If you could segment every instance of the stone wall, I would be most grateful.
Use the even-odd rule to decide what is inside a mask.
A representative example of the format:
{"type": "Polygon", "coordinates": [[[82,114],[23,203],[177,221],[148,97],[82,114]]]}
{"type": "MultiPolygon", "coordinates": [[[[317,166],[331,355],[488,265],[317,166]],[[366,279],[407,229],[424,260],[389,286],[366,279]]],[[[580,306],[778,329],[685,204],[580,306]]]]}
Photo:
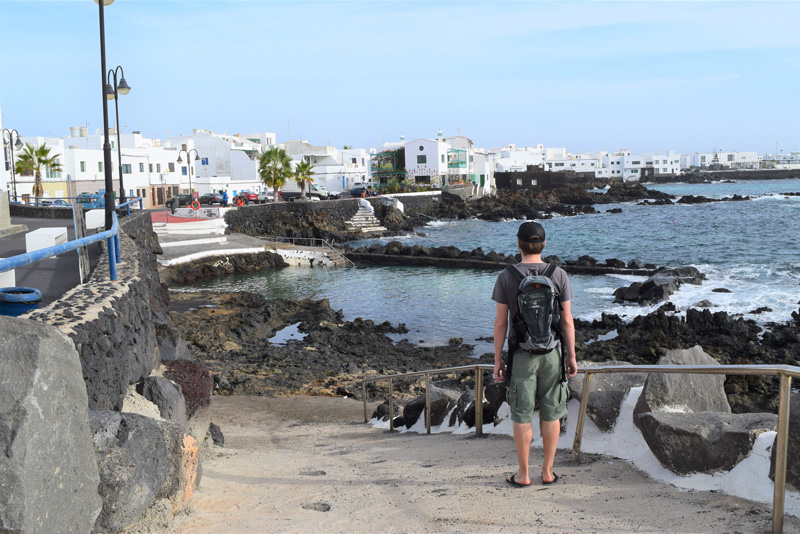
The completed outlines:
{"type": "MultiPolygon", "coordinates": [[[[191,356],[167,313],[168,291],[160,281],[154,251],[156,244],[149,212],[140,212],[120,221],[120,243],[123,261],[117,265],[118,280],[110,281],[107,258],[102,258],[86,283],[71,290],[50,305],[28,313],[24,317],[43,327],[58,331],[68,344],[74,345],[76,371],[73,379],[86,394],[81,402],[90,422],[87,429],[85,411],[79,412],[73,417],[55,417],[44,421],[54,435],[81,422],[81,435],[70,438],[76,443],[58,442],[52,450],[73,450],[77,443],[94,449],[95,464],[80,469],[99,479],[90,492],[101,497],[102,511],[96,507],[76,513],[83,525],[94,525],[94,532],[119,532],[155,513],[166,522],[185,508],[199,479],[199,458],[208,433],[210,413],[207,409],[174,418],[169,402],[183,403],[183,397],[211,399],[211,380],[177,384],[163,377],[158,385],[171,391],[170,396],[152,393],[153,388],[143,388],[139,395],[133,384],[151,381],[161,360],[184,361],[199,375],[209,372],[202,363],[180,360],[191,356]],[[149,414],[148,401],[156,404],[155,414],[149,414]],[[131,413],[141,410],[149,416],[131,413]]],[[[52,491],[35,491],[32,497],[15,492],[11,499],[28,498],[26,510],[36,510],[52,491]]],[[[67,465],[65,455],[52,452],[53,460],[67,465]]],[[[47,530],[89,532],[88,527],[47,530]]],[[[3,358],[22,358],[16,352],[3,358]]],[[[0,438],[5,434],[0,423],[0,438]]]]}
{"type": "Polygon", "coordinates": [[[225,220],[231,232],[254,236],[269,236],[315,238],[342,240],[337,236],[344,236],[346,231],[345,221],[349,220],[358,210],[358,199],[344,199],[317,202],[307,201],[268,203],[260,205],[246,206],[225,213],[225,220]]]}
{"type": "Polygon", "coordinates": [[[152,225],[149,213],[143,212],[122,220],[120,238],[122,261],[117,267],[118,281],[110,281],[107,260],[101,259],[87,283],[74,288],[52,304],[25,314],[27,318],[58,327],[72,339],[80,356],[89,399],[89,407],[93,410],[120,410],[128,386],[148,376],[160,360],[162,349],[167,352],[167,358],[174,358],[176,334],[169,336],[171,322],[167,314],[167,294],[160,284],[155,256],[152,251],[152,225]],[[165,339],[173,339],[172,347],[157,340],[162,329],[165,339]]]}

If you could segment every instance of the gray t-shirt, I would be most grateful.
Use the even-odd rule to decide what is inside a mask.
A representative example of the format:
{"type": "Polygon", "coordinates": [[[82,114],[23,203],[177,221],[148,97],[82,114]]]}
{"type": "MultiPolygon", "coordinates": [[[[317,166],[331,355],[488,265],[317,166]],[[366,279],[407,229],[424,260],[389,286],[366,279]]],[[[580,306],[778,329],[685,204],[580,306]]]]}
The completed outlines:
{"type": "MultiPolygon", "coordinates": [[[[511,318],[518,312],[517,299],[519,281],[504,268],[497,278],[491,299],[498,303],[507,305],[509,309],[509,325],[511,324],[511,318]]],[[[566,272],[557,266],[550,279],[556,288],[560,302],[570,301],[573,296],[571,285],[566,272]]],[[[549,263],[519,263],[514,266],[523,276],[532,275],[543,275],[549,266],[549,263]]],[[[514,336],[514,329],[509,326],[509,337],[514,336]]]]}

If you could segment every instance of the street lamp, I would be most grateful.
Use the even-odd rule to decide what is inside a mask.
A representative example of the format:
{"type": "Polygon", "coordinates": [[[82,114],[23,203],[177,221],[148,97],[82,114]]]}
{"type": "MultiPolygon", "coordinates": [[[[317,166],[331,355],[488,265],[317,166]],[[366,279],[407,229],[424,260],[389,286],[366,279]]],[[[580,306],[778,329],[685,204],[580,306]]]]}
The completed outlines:
{"type": "Polygon", "coordinates": [[[11,155],[11,172],[13,193],[14,201],[17,202],[17,196],[15,176],[14,149],[20,150],[24,146],[20,139],[19,133],[14,129],[2,129],[3,144],[4,148],[8,148],[11,155]],[[16,143],[14,143],[14,137],[16,134],[16,143]],[[8,134],[8,140],[6,140],[6,134],[8,134]]]}
{"type": "Polygon", "coordinates": [[[124,76],[124,71],[120,65],[114,69],[108,71],[107,81],[105,90],[107,99],[115,101],[117,140],[118,162],[119,172],[120,202],[123,205],[126,201],[125,189],[123,183],[123,175],[121,155],[120,128],[118,105],[118,95],[125,95],[129,93],[131,88],[127,83],[124,76]],[[120,79],[118,84],[117,75],[118,70],[120,74],[120,79]]]}
{"type": "Polygon", "coordinates": [[[181,153],[186,153],[187,157],[187,167],[189,179],[189,190],[190,196],[193,192],[191,178],[192,167],[191,166],[191,153],[194,152],[195,154],[195,162],[200,160],[198,153],[196,149],[192,148],[187,151],[186,149],[181,149],[176,163],[180,164],[184,162],[181,157],[181,153]]]}
{"type": "Polygon", "coordinates": [[[107,82],[107,77],[105,50],[104,13],[104,6],[112,4],[114,0],[95,0],[99,7],[99,19],[100,39],[102,90],[104,138],[103,149],[104,157],[105,199],[105,229],[110,231],[113,225],[114,198],[112,190],[113,184],[111,169],[111,151],[109,139],[108,126],[107,92],[106,88],[107,82]]]}

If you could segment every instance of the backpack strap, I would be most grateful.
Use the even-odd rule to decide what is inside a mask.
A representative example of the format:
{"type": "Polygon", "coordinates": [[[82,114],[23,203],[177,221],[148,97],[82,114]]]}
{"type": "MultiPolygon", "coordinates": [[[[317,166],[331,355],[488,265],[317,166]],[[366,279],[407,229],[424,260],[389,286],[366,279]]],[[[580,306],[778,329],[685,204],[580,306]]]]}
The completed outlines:
{"type": "Polygon", "coordinates": [[[554,274],[557,267],[555,263],[550,263],[544,272],[543,275],[547,277],[548,278],[552,279],[552,275],[554,274]]]}

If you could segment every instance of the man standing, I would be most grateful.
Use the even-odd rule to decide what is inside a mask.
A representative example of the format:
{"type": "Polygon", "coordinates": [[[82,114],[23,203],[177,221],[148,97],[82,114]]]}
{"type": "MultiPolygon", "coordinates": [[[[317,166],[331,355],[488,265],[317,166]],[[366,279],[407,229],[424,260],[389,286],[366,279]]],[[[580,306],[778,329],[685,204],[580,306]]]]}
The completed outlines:
{"type": "MultiPolygon", "coordinates": [[[[560,419],[566,415],[567,385],[562,379],[562,364],[568,378],[577,374],[574,327],[570,304],[573,294],[569,280],[563,269],[556,267],[550,276],[560,303],[560,325],[563,339],[559,342],[557,336],[546,353],[525,349],[525,340],[518,339],[514,328],[509,329],[509,322],[513,320],[518,310],[517,302],[519,279],[506,269],[498,277],[491,297],[496,303],[496,316],[494,324],[494,351],[495,355],[494,378],[507,384],[507,400],[511,409],[514,439],[519,463],[518,471],[506,478],[507,483],[515,487],[526,487],[531,485],[529,473],[529,456],[533,433],[531,424],[535,403],[538,401],[543,442],[542,485],[554,485],[559,477],[552,471],[560,430],[560,419]],[[501,357],[507,332],[509,341],[510,376],[506,376],[506,366],[501,357]],[[567,352],[562,362],[562,351],[567,352]]],[[[543,275],[550,265],[541,261],[541,254],[545,244],[545,229],[539,224],[530,220],[520,226],[517,235],[522,261],[514,267],[523,275],[543,275]]]]}
{"type": "Polygon", "coordinates": [[[228,195],[227,190],[223,190],[222,193],[223,208],[224,207],[228,207],[228,203],[229,199],[228,195]]]}

